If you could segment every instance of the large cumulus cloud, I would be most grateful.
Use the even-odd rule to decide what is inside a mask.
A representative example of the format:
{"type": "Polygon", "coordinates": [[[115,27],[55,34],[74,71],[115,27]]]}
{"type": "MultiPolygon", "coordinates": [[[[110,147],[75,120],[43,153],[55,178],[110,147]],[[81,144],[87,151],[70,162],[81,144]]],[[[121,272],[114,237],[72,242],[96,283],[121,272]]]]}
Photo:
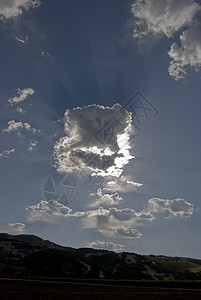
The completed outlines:
{"type": "Polygon", "coordinates": [[[116,176],[120,176],[123,170],[123,168],[133,157],[130,153],[130,138],[132,131],[132,114],[123,109],[120,104],[116,104],[111,107],[106,107],[95,104],[83,107],[79,107],[66,111],[64,120],[65,124],[65,131],[66,135],[58,141],[54,147],[58,171],[63,172],[71,172],[77,170],[84,169],[90,171],[92,175],[107,176],[111,175],[116,176]]]}
{"type": "Polygon", "coordinates": [[[170,75],[177,81],[185,77],[189,68],[199,71],[201,64],[201,41],[200,43],[201,25],[197,14],[201,12],[201,7],[199,3],[193,0],[140,0],[136,0],[131,7],[131,12],[134,17],[133,28],[133,37],[138,39],[139,45],[146,41],[155,40],[154,37],[161,37],[165,36],[168,38],[172,37],[178,32],[182,30],[184,31],[180,34],[180,44],[176,41],[172,43],[171,48],[168,53],[172,60],[171,61],[168,70],[170,75]]]}
{"type": "Polygon", "coordinates": [[[185,25],[190,24],[192,20],[195,15],[200,9],[199,4],[193,0],[140,0],[136,0],[132,5],[131,11],[136,20],[135,23],[135,27],[133,32],[133,36],[138,38],[142,38],[151,32],[155,35],[159,34],[163,34],[169,38],[176,32],[180,29],[184,27],[185,25]]]}

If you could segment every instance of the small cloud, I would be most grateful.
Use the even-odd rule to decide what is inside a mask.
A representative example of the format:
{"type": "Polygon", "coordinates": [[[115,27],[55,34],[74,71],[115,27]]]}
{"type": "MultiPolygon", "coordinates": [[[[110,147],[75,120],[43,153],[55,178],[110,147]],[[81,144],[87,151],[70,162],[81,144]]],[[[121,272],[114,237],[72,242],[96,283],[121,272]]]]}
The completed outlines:
{"type": "Polygon", "coordinates": [[[194,205],[191,203],[181,198],[170,200],[166,199],[168,200],[157,198],[153,198],[148,200],[148,204],[147,208],[151,213],[156,214],[160,214],[167,218],[179,217],[180,218],[188,218],[192,216],[194,212],[194,205]]]}
{"type": "Polygon", "coordinates": [[[115,207],[113,208],[105,209],[102,207],[100,207],[96,210],[91,210],[86,212],[86,215],[91,218],[102,216],[103,216],[108,218],[108,222],[113,221],[111,222],[115,221],[119,222],[120,221],[132,221],[130,222],[138,221],[142,219],[148,220],[153,220],[154,218],[151,214],[151,213],[143,211],[137,212],[133,209],[129,208],[121,208],[119,209],[115,207]]]}
{"type": "Polygon", "coordinates": [[[15,149],[10,149],[12,150],[6,150],[1,153],[0,154],[0,158],[8,158],[8,157],[10,154],[15,152],[15,149]]]}
{"type": "Polygon", "coordinates": [[[137,238],[137,239],[141,238],[142,235],[138,229],[133,228],[129,228],[121,226],[116,226],[118,227],[103,229],[101,229],[100,232],[107,236],[114,238],[123,238],[130,239],[137,238]]]}
{"type": "Polygon", "coordinates": [[[12,232],[16,232],[20,233],[24,231],[25,227],[25,224],[21,223],[8,223],[9,226],[12,232]]]}
{"type": "Polygon", "coordinates": [[[41,53],[42,56],[48,56],[49,58],[50,54],[46,51],[42,50],[41,53]]]}
{"type": "Polygon", "coordinates": [[[89,207],[93,207],[108,206],[118,205],[120,202],[121,201],[123,200],[122,197],[120,197],[118,193],[110,194],[102,194],[102,192],[101,188],[99,188],[96,193],[91,193],[90,196],[96,198],[94,199],[93,199],[89,205],[89,207]]]}
{"type": "Polygon", "coordinates": [[[27,10],[27,11],[31,9],[32,8],[37,8],[40,6],[41,2],[42,1],[36,0],[11,0],[13,1],[7,0],[3,1],[1,0],[0,3],[0,20],[5,20],[18,17],[23,13],[23,11],[27,10]]]}
{"type": "Polygon", "coordinates": [[[139,187],[143,186],[143,184],[136,182],[135,182],[128,176],[122,176],[118,178],[111,177],[107,179],[106,177],[105,181],[103,185],[104,186],[103,190],[105,191],[114,192],[130,192],[135,190],[139,187]]]}
{"type": "Polygon", "coordinates": [[[47,222],[51,222],[53,221],[58,217],[64,216],[63,217],[69,216],[72,210],[69,208],[53,199],[52,199],[48,201],[42,200],[40,202],[36,204],[31,206],[27,206],[26,210],[30,213],[29,214],[27,220],[31,222],[40,221],[47,222]]]}
{"type": "Polygon", "coordinates": [[[151,222],[154,218],[152,214],[148,212],[143,211],[137,212],[135,210],[128,208],[116,209],[118,208],[110,208],[110,215],[114,218],[119,221],[132,221],[151,220],[151,222]]]}
{"type": "Polygon", "coordinates": [[[25,39],[21,39],[17,37],[15,37],[16,40],[21,43],[24,44],[28,41],[28,37],[26,35],[25,39]]]}
{"type": "Polygon", "coordinates": [[[21,113],[25,113],[25,109],[24,111],[21,107],[18,107],[14,110],[17,112],[21,113]]]}
{"type": "Polygon", "coordinates": [[[14,96],[13,98],[9,98],[8,101],[11,105],[25,101],[26,99],[29,95],[33,95],[35,91],[31,88],[27,88],[23,89],[22,90],[18,88],[17,91],[18,96],[14,96]]]}
{"type": "Polygon", "coordinates": [[[116,244],[112,242],[107,242],[96,240],[97,241],[90,242],[88,246],[89,247],[97,249],[104,249],[112,251],[122,251],[125,246],[120,244],[116,244]]]}
{"type": "Polygon", "coordinates": [[[40,133],[40,129],[36,129],[32,127],[30,127],[32,126],[28,123],[17,122],[13,120],[12,120],[8,122],[8,127],[1,132],[5,132],[3,133],[7,132],[10,133],[14,131],[17,131],[18,135],[21,135],[20,130],[23,129],[28,130],[26,131],[31,131],[33,134],[40,133]]]}
{"type": "Polygon", "coordinates": [[[36,147],[38,144],[38,142],[36,141],[32,141],[31,143],[30,141],[30,146],[28,147],[28,151],[32,152],[36,147]]]}
{"type": "Polygon", "coordinates": [[[171,47],[171,48],[168,53],[172,60],[170,63],[169,68],[169,74],[177,81],[184,78],[185,77],[187,73],[186,68],[189,67],[195,70],[195,71],[199,71],[199,70],[201,66],[201,42],[200,38],[201,32],[201,25],[197,23],[197,25],[191,27],[185,31],[180,35],[180,45],[174,42],[171,47]]]}

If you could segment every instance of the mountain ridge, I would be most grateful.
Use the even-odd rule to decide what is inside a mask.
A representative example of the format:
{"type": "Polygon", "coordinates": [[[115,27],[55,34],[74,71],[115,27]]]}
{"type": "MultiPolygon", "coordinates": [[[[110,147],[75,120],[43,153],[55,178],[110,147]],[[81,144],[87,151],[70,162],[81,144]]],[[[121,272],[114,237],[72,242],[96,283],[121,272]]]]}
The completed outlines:
{"type": "Polygon", "coordinates": [[[123,279],[144,280],[201,280],[201,260],[192,258],[182,257],[173,257],[162,255],[141,255],[136,253],[126,252],[117,253],[111,250],[87,248],[75,248],[58,245],[48,240],[45,240],[37,236],[24,234],[18,235],[11,235],[7,233],[0,233],[0,277],[30,277],[34,276],[47,277],[76,278],[102,278],[119,280],[123,279]]]}

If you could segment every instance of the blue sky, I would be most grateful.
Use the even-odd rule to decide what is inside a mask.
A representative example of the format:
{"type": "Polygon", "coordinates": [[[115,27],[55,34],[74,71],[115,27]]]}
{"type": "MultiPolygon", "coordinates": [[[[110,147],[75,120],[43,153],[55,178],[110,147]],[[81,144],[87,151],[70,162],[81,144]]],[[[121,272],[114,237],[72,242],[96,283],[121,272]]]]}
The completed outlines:
{"type": "Polygon", "coordinates": [[[200,259],[200,190],[201,168],[200,117],[201,105],[200,98],[201,34],[200,2],[191,0],[172,1],[124,1],[120,0],[100,1],[51,0],[45,1],[15,0],[6,2],[0,0],[0,64],[1,100],[0,121],[0,178],[1,186],[0,231],[14,234],[29,233],[67,246],[80,247],[88,246],[147,254],[159,254],[196,257],[200,259]],[[147,111],[142,111],[142,105],[146,107],[147,111]]]}

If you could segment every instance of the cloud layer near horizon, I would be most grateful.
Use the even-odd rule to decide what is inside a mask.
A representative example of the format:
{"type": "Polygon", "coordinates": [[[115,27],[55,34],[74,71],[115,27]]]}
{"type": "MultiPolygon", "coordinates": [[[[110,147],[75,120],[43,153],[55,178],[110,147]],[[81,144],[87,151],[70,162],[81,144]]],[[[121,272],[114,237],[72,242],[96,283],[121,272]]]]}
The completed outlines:
{"type": "Polygon", "coordinates": [[[88,246],[96,249],[105,249],[113,251],[122,251],[124,247],[124,245],[118,244],[112,242],[108,242],[96,240],[96,241],[91,242],[88,246]]]}
{"type": "MultiPolygon", "coordinates": [[[[193,204],[181,198],[171,200],[167,199],[153,198],[148,200],[147,204],[143,210],[137,212],[133,209],[129,208],[120,208],[114,207],[106,208],[102,207],[92,210],[80,211],[72,212],[72,209],[53,199],[48,201],[43,200],[39,203],[35,205],[29,206],[26,209],[28,212],[27,222],[34,222],[39,221],[46,222],[54,222],[57,218],[64,217],[66,218],[71,217],[82,218],[84,228],[96,230],[105,236],[113,238],[139,238],[143,235],[136,227],[142,226],[145,222],[149,222],[161,217],[162,218],[178,218],[183,219],[192,217],[194,210],[193,204]]],[[[104,201],[108,199],[110,203],[112,196],[102,194],[102,192],[98,191],[100,198],[105,196],[104,201]]]]}

